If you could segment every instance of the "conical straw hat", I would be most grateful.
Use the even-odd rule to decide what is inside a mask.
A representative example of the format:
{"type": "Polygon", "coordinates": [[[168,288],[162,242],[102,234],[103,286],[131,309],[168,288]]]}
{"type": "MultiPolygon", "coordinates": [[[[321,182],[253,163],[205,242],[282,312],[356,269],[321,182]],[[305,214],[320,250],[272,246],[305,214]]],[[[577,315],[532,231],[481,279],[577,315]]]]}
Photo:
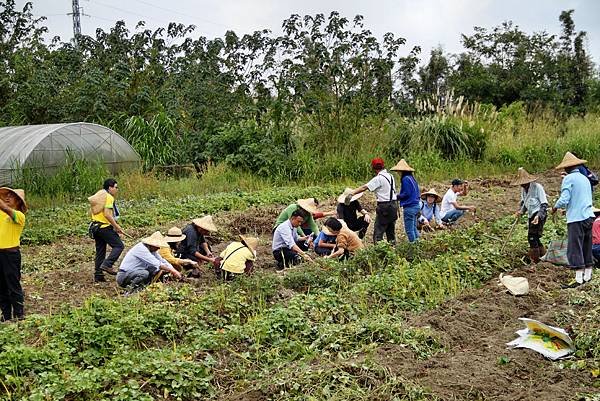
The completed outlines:
{"type": "Polygon", "coordinates": [[[245,243],[247,247],[251,249],[252,251],[256,252],[259,243],[259,239],[255,237],[248,237],[241,235],[240,236],[241,240],[245,243]]]}
{"type": "Polygon", "coordinates": [[[600,213],[600,209],[595,207],[593,207],[592,210],[593,213],[596,214],[600,213]]]}
{"type": "Polygon", "coordinates": [[[168,243],[165,240],[162,234],[158,231],[156,231],[149,237],[144,238],[140,241],[147,245],[159,248],[165,248],[169,247],[168,243]]]}
{"type": "Polygon", "coordinates": [[[519,167],[516,179],[511,183],[511,185],[516,186],[523,185],[536,181],[536,177],[528,173],[524,168],[520,167],[519,167]]]}
{"type": "Polygon", "coordinates": [[[25,193],[23,189],[14,189],[7,187],[0,187],[0,192],[4,191],[5,192],[10,192],[17,196],[21,201],[22,203],[21,207],[21,211],[24,213],[26,212],[28,208],[25,199],[25,193]]]}
{"type": "Polygon", "coordinates": [[[405,160],[406,159],[401,159],[395,166],[390,169],[392,171],[401,171],[414,172],[415,170],[411,167],[408,164],[405,160]]]}
{"type": "MultiPolygon", "coordinates": [[[[342,194],[338,197],[337,202],[338,203],[345,203],[345,199],[348,194],[352,191],[352,189],[347,187],[342,194]]],[[[364,191],[360,193],[355,195],[351,198],[350,202],[357,200],[364,195],[364,191]]]]}
{"type": "Polygon", "coordinates": [[[559,165],[554,168],[558,170],[583,164],[587,163],[587,160],[580,159],[574,155],[570,152],[566,152],[565,156],[564,156],[562,161],[559,165]]]}
{"type": "Polygon", "coordinates": [[[201,218],[196,219],[192,220],[193,224],[194,224],[199,227],[211,232],[214,232],[219,231],[214,223],[211,215],[208,215],[201,218]]]}
{"type": "Polygon", "coordinates": [[[434,188],[429,189],[431,190],[425,192],[421,194],[421,199],[426,200],[427,196],[430,195],[435,197],[435,199],[434,203],[438,203],[442,201],[442,197],[436,192],[434,188]]]}
{"type": "Polygon", "coordinates": [[[165,241],[169,243],[174,242],[179,242],[185,239],[186,235],[182,233],[181,229],[177,227],[173,227],[168,230],[166,237],[165,235],[165,241]]]}
{"type": "Polygon", "coordinates": [[[317,207],[319,206],[315,203],[314,198],[309,198],[305,199],[298,199],[296,203],[297,205],[311,214],[317,212],[317,207]]]}
{"type": "Polygon", "coordinates": [[[501,284],[505,286],[511,294],[516,296],[528,294],[529,290],[529,286],[527,278],[523,277],[515,277],[508,275],[500,274],[500,277],[499,277],[501,284]]]}

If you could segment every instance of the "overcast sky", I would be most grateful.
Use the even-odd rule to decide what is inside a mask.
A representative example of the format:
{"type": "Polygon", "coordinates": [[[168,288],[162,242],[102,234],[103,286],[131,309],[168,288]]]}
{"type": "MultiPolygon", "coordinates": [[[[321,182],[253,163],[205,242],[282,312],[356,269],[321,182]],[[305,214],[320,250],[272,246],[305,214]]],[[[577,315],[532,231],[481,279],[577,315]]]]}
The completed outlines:
{"type": "MultiPolygon", "coordinates": [[[[461,50],[460,33],[472,33],[472,26],[493,27],[506,20],[511,20],[528,33],[544,30],[555,35],[560,32],[559,14],[562,10],[575,9],[574,18],[577,30],[585,30],[588,35],[587,48],[595,63],[600,62],[600,1],[594,0],[302,0],[146,0],[79,0],[84,14],[81,19],[82,33],[93,36],[97,27],[107,30],[118,20],[124,20],[131,31],[139,20],[146,20],[146,27],[152,29],[165,26],[172,21],[196,25],[195,36],[201,35],[211,38],[222,36],[226,30],[233,30],[239,35],[266,28],[279,35],[282,21],[292,14],[301,15],[323,13],[327,15],[334,10],[351,19],[358,14],[363,15],[365,26],[380,38],[387,31],[407,39],[407,50],[416,44],[423,48],[422,58],[427,60],[430,49],[441,44],[446,52],[456,53],[461,50]]],[[[58,34],[64,42],[72,38],[72,17],[67,15],[72,9],[72,0],[33,0],[33,14],[46,16],[51,37],[58,34]]],[[[17,6],[22,7],[26,1],[16,0],[17,6]]]]}

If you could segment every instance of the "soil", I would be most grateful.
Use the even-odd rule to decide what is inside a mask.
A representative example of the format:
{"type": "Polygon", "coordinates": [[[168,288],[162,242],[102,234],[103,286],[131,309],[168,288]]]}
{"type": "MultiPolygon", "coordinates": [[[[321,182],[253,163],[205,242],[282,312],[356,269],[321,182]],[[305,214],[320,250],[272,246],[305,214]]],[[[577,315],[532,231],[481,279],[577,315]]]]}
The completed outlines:
{"type": "MultiPolygon", "coordinates": [[[[417,359],[411,352],[398,346],[388,345],[377,350],[376,360],[392,372],[430,389],[433,394],[443,400],[563,400],[574,399],[577,392],[595,393],[590,376],[575,370],[561,370],[538,354],[528,350],[507,350],[505,344],[517,337],[515,332],[524,326],[517,318],[530,317],[556,326],[555,318],[559,312],[572,313],[577,307],[568,304],[567,299],[571,291],[585,291],[585,289],[560,290],[559,285],[567,281],[572,274],[565,269],[541,263],[534,272],[526,271],[524,266],[517,266],[511,274],[528,277],[531,290],[529,295],[521,297],[510,296],[494,279],[477,289],[470,290],[427,313],[407,317],[409,326],[431,328],[445,345],[445,351],[426,360],[417,359]]],[[[53,313],[60,309],[81,305],[89,296],[118,297],[122,292],[111,277],[106,283],[92,283],[94,244],[90,239],[68,238],[50,246],[28,246],[23,249],[25,272],[28,266],[36,266],[42,270],[23,274],[27,313],[53,313]]],[[[260,239],[258,269],[275,269],[270,247],[272,224],[285,205],[275,205],[261,208],[253,208],[243,212],[224,212],[215,216],[215,222],[225,234],[211,239],[214,254],[219,252],[239,234],[259,235],[260,239]]],[[[512,213],[517,209],[520,189],[510,186],[507,178],[479,179],[471,180],[471,192],[460,202],[477,206],[477,214],[468,213],[458,226],[469,225],[481,218],[494,220],[512,213]]],[[[551,199],[557,198],[561,177],[554,172],[547,172],[539,178],[551,199]]],[[[210,269],[206,267],[196,285],[200,288],[215,280],[210,269]]],[[[364,207],[373,211],[374,199],[370,193],[360,199],[364,207]]],[[[448,185],[437,182],[422,185],[423,189],[435,187],[443,195],[448,185]]],[[[243,394],[247,399],[262,399],[260,391],[243,394]]],[[[322,210],[334,210],[334,200],[323,202],[322,210]]],[[[401,241],[404,237],[403,228],[400,219],[396,234],[401,241]]],[[[155,227],[164,231],[174,225],[183,226],[186,222],[174,222],[163,227],[155,227]]],[[[371,226],[367,236],[369,243],[373,232],[371,226]]],[[[135,241],[125,240],[128,247],[134,245],[135,241]]],[[[146,233],[136,232],[140,237],[146,233]]]]}

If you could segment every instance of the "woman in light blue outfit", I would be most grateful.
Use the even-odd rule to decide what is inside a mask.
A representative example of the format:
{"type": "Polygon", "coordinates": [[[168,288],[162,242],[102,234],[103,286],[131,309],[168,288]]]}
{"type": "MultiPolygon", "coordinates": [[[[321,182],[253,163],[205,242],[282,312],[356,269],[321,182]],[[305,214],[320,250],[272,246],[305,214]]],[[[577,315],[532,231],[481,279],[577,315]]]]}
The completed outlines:
{"type": "Polygon", "coordinates": [[[441,202],[442,198],[433,188],[421,194],[420,209],[420,215],[418,219],[418,226],[419,230],[427,230],[432,231],[434,226],[440,228],[445,228],[441,219],[439,211],[440,207],[438,204],[441,202]]]}

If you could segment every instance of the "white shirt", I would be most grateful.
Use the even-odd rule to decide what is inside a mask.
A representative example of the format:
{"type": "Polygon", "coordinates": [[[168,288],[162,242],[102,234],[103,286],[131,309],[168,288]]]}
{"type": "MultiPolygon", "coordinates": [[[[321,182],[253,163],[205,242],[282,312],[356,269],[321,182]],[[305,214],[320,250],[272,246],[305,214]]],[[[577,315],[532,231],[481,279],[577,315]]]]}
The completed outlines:
{"type": "Polygon", "coordinates": [[[445,216],[448,212],[456,209],[452,202],[457,202],[458,193],[455,193],[451,187],[446,193],[443,198],[441,206],[440,214],[440,218],[444,218],[445,216]]]}
{"type": "Polygon", "coordinates": [[[383,169],[373,178],[367,183],[367,187],[369,191],[374,192],[376,196],[377,202],[388,202],[396,199],[395,182],[393,176],[384,169],[383,169]]]}
{"type": "Polygon", "coordinates": [[[143,269],[154,268],[154,273],[158,272],[160,265],[165,265],[172,267],[169,263],[156,252],[152,252],[141,242],[130,249],[125,256],[121,263],[119,270],[126,272],[143,269]]]}
{"type": "Polygon", "coordinates": [[[272,244],[272,250],[275,251],[281,248],[285,247],[289,249],[292,249],[298,239],[297,229],[293,227],[289,219],[277,226],[274,232],[272,244]]]}

